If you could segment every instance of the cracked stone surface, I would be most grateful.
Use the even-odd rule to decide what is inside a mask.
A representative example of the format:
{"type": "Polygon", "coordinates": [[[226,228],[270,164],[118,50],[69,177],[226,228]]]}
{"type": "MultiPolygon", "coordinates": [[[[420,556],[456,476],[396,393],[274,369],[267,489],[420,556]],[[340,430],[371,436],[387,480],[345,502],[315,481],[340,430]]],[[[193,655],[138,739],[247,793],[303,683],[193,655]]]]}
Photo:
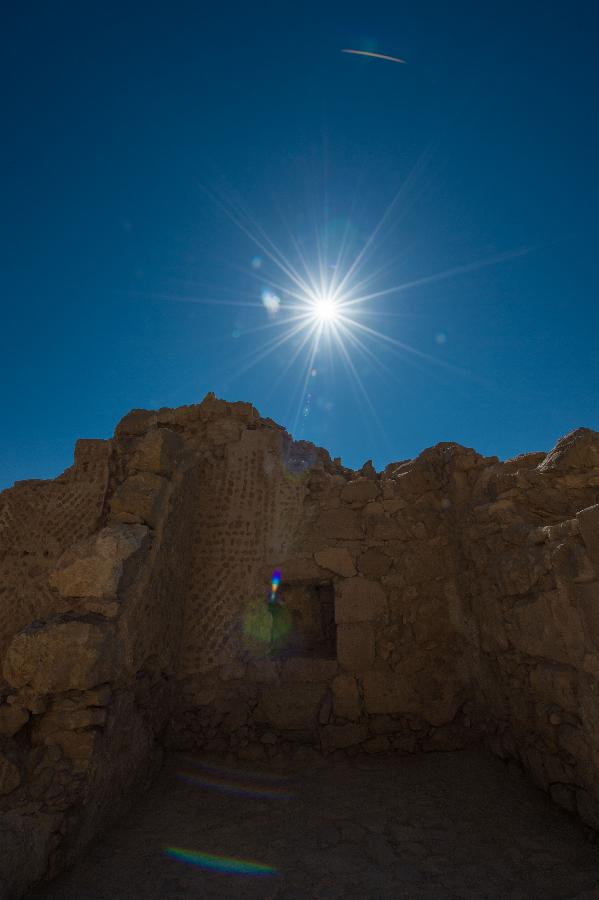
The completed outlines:
{"type": "Polygon", "coordinates": [[[115,898],[243,898],[247,900],[303,900],[307,898],[454,900],[469,898],[496,900],[588,900],[599,897],[599,852],[595,834],[557,806],[521,774],[498,759],[476,750],[415,756],[357,756],[352,762],[309,756],[262,768],[177,754],[169,758],[157,783],[117,826],[94,843],[76,866],[26,896],[51,900],[104,900],[115,898]],[[276,869],[276,874],[264,876],[223,873],[167,857],[166,847],[256,862],[276,869]]]}

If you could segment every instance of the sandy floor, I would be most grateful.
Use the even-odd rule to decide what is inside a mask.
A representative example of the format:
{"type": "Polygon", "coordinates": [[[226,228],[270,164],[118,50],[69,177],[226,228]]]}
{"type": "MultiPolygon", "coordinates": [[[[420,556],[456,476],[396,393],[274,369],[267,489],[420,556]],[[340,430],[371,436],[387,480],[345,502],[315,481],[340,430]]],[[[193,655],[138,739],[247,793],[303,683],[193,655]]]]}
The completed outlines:
{"type": "Polygon", "coordinates": [[[192,898],[243,898],[297,900],[312,898],[439,900],[447,898],[493,898],[499,900],[599,900],[599,847],[588,842],[582,825],[525,780],[509,772],[501,761],[480,752],[426,754],[418,757],[373,757],[353,762],[290,764],[285,771],[250,765],[216,770],[188,757],[172,756],[155,786],[117,827],[93,844],[84,860],[59,878],[27,896],[59,900],[96,900],[192,898]],[[275,871],[225,872],[205,867],[215,865],[214,856],[256,863],[275,871]],[[201,854],[194,865],[164,851],[168,847],[201,854]]]}

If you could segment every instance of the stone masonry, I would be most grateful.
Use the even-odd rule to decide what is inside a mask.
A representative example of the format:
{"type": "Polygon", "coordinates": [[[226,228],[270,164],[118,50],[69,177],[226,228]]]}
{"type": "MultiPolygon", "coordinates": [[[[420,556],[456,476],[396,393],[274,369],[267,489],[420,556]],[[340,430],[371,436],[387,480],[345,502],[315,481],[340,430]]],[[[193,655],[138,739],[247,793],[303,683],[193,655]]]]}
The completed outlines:
{"type": "Polygon", "coordinates": [[[411,753],[484,744],[498,755],[517,760],[556,802],[599,830],[599,433],[581,428],[562,438],[550,453],[531,453],[503,463],[452,443],[442,443],[377,474],[370,463],[355,473],[307,442],[294,442],[283,429],[245,403],[227,403],[209,394],[200,405],[155,411],[135,410],[118,423],[113,439],[78,441],[73,466],[53,481],[22,481],[0,495],[0,898],[19,897],[30,883],[58,872],[154,778],[165,749],[199,750],[259,761],[302,751],[351,756],[359,751],[411,753]],[[281,585],[272,603],[271,575],[281,569],[281,585]]]}

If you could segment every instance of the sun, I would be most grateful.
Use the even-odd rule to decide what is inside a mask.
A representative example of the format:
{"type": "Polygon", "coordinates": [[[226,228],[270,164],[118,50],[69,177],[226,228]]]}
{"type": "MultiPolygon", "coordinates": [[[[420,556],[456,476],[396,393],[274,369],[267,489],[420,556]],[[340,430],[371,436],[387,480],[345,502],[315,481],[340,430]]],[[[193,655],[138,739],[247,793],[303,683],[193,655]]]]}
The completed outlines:
{"type": "Polygon", "coordinates": [[[325,291],[314,294],[309,300],[312,316],[316,322],[323,324],[331,324],[338,320],[340,313],[339,306],[335,298],[331,293],[325,291]]]}

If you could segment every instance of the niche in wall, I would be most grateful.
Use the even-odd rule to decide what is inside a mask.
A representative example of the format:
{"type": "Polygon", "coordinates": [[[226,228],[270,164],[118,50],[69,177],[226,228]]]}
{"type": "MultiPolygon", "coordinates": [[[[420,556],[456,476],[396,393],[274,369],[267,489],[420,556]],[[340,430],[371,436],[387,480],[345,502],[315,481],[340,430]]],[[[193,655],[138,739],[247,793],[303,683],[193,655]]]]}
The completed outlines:
{"type": "Polygon", "coordinates": [[[293,656],[330,659],[336,658],[336,632],[334,608],[334,588],[331,582],[319,584],[286,585],[277,596],[277,602],[272,605],[271,610],[273,620],[270,658],[281,659],[293,656]]]}

